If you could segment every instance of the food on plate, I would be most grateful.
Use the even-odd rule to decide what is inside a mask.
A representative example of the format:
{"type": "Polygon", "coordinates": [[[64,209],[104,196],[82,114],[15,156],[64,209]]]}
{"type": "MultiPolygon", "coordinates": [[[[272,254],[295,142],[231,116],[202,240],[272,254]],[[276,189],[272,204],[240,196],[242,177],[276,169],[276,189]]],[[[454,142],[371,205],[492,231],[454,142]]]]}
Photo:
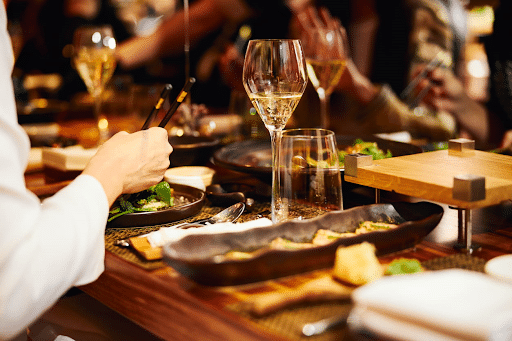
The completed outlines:
{"type": "Polygon", "coordinates": [[[216,261],[231,260],[241,260],[248,259],[269,250],[297,250],[311,248],[324,245],[331,243],[340,238],[345,238],[376,231],[382,231],[397,227],[397,224],[391,223],[368,221],[361,221],[354,232],[338,232],[326,229],[318,229],[311,241],[300,242],[296,242],[280,237],[274,239],[265,247],[249,251],[237,250],[233,250],[223,255],[216,257],[216,261]]]}
{"type": "Polygon", "coordinates": [[[333,277],[343,282],[355,285],[362,285],[378,279],[382,277],[384,273],[383,269],[377,258],[375,253],[376,249],[374,245],[364,241],[363,243],[351,245],[346,247],[340,246],[336,251],[334,268],[332,274],[333,277]]]}
{"type": "Polygon", "coordinates": [[[323,229],[319,229],[316,233],[312,241],[312,244],[317,245],[324,245],[330,243],[335,240],[341,238],[345,238],[354,236],[365,233],[381,230],[386,230],[397,227],[398,225],[393,223],[389,223],[368,221],[363,221],[359,223],[359,227],[353,232],[345,232],[341,233],[330,230],[323,229]]]}
{"type": "Polygon", "coordinates": [[[175,206],[178,204],[174,194],[174,189],[170,187],[169,182],[163,181],[143,191],[137,193],[121,195],[113,205],[109,213],[109,222],[120,216],[131,213],[137,212],[156,211],[175,206]]]}
{"type": "Polygon", "coordinates": [[[416,259],[400,258],[392,261],[387,267],[385,271],[385,275],[391,275],[410,274],[424,271],[421,263],[416,259]]]}
{"type": "Polygon", "coordinates": [[[349,154],[362,153],[360,154],[372,155],[373,159],[376,160],[393,157],[390,150],[385,151],[379,148],[377,142],[367,142],[360,139],[356,139],[353,145],[346,148],[338,151],[340,166],[344,166],[344,160],[346,155],[349,154]]]}

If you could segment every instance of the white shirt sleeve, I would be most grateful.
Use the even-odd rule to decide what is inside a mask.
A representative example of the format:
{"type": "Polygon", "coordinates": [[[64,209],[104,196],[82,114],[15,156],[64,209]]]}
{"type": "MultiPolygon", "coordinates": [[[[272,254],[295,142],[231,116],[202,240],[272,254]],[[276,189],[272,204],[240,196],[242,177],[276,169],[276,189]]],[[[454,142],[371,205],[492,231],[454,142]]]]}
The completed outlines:
{"type": "Polygon", "coordinates": [[[104,234],[109,207],[106,195],[100,183],[93,177],[86,175],[80,175],[68,186],[42,202],[32,193],[25,188],[24,173],[30,148],[28,136],[18,124],[11,76],[13,61],[12,50],[6,28],[6,16],[4,6],[0,6],[0,179],[0,340],[11,338],[20,332],[49,308],[71,287],[88,283],[95,280],[104,269],[104,234]]]}

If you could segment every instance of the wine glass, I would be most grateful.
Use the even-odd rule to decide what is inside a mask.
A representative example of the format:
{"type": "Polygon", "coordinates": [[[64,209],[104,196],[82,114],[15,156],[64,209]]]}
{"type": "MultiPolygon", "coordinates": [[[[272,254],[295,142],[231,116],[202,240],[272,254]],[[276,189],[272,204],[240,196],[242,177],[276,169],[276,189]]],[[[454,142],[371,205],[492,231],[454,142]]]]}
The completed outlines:
{"type": "Polygon", "coordinates": [[[309,78],[315,89],[320,99],[320,128],[329,129],[329,109],[330,97],[335,87],[338,83],[346,66],[347,54],[344,37],[339,29],[334,29],[323,27],[317,27],[306,30],[303,35],[302,39],[306,59],[307,71],[309,78]]]}
{"type": "Polygon", "coordinates": [[[295,39],[270,39],[266,40],[250,40],[246,52],[243,71],[243,83],[249,97],[269,132],[271,137],[272,155],[272,220],[275,224],[283,219],[279,215],[281,204],[279,196],[279,149],[282,131],[301,98],[307,84],[307,74],[301,42],[295,39]]]}
{"type": "Polygon", "coordinates": [[[98,144],[105,142],[110,136],[107,117],[102,113],[102,97],[106,85],[113,75],[116,65],[116,60],[114,54],[116,46],[116,42],[112,28],[108,25],[102,26],[86,26],[78,28],[74,33],[73,41],[74,53],[73,61],[76,69],[86,86],[89,93],[92,97],[94,101],[94,113],[96,120],[99,133],[99,139],[98,144]]]}

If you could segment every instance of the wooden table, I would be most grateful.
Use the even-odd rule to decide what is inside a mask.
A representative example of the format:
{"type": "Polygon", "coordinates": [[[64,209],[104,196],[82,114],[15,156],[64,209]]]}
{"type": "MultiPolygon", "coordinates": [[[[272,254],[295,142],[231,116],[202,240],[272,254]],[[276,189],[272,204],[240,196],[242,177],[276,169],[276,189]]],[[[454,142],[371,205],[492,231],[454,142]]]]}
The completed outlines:
{"type": "MultiPolygon", "coordinates": [[[[170,267],[149,271],[122,259],[107,251],[105,261],[105,271],[96,282],[79,288],[86,293],[160,338],[167,340],[291,340],[295,338],[271,333],[249,319],[225,308],[236,301],[238,294],[252,290],[251,286],[220,288],[209,288],[197,284],[180,275],[170,267]]],[[[479,250],[472,255],[487,260],[499,255],[512,253],[512,202],[508,201],[499,205],[488,207],[477,211],[474,218],[474,241],[483,247],[479,250]]],[[[445,214],[439,226],[422,242],[416,248],[381,257],[383,264],[397,257],[411,257],[423,261],[458,253],[452,246],[457,237],[457,211],[445,206],[445,214]]],[[[28,186],[45,195],[65,184],[54,184],[52,188],[47,187],[39,174],[33,173],[26,176],[28,186]]],[[[311,274],[304,274],[283,279],[283,284],[292,287],[300,284],[304,277],[320,275],[328,270],[322,270],[311,274]]],[[[256,286],[266,286],[265,282],[256,286]]]]}

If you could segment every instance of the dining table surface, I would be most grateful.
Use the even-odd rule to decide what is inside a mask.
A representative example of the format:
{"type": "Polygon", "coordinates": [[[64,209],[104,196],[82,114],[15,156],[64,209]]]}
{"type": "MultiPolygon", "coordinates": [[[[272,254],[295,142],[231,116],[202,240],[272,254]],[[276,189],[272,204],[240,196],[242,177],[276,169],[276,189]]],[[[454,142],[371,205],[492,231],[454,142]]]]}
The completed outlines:
{"type": "MultiPolygon", "coordinates": [[[[331,269],[321,269],[310,272],[250,284],[227,286],[208,286],[196,283],[164,263],[154,267],[141,266],[142,261],[134,262],[123,257],[111,247],[105,251],[105,272],[94,282],[78,288],[84,292],[161,339],[170,340],[319,340],[349,340],[355,337],[344,326],[319,336],[307,338],[301,334],[300,328],[305,322],[309,322],[350,309],[350,302],[313,302],[291,307],[263,316],[254,316],[240,308],[239,302],[250,300],[253,294],[275,292],[283,288],[299,290],[303,283],[330,273],[331,269]]],[[[472,226],[473,230],[472,242],[478,246],[471,254],[454,247],[458,237],[458,211],[443,203],[444,214],[438,226],[418,244],[411,248],[379,256],[379,260],[383,265],[399,258],[413,258],[423,263],[441,259],[465,258],[462,262],[483,264],[494,257],[512,253],[512,200],[507,200],[499,204],[474,210],[472,226]]],[[[25,173],[27,188],[42,198],[51,195],[69,183],[70,179],[48,183],[43,169],[25,173]]],[[[231,182],[252,183],[262,187],[268,185],[250,175],[225,169],[209,164],[216,171],[216,182],[231,182]]],[[[344,193],[345,208],[371,203],[375,199],[367,195],[364,188],[362,192],[351,195],[344,193]]],[[[422,199],[388,193],[382,193],[381,202],[400,200],[417,201],[422,199]]]]}

